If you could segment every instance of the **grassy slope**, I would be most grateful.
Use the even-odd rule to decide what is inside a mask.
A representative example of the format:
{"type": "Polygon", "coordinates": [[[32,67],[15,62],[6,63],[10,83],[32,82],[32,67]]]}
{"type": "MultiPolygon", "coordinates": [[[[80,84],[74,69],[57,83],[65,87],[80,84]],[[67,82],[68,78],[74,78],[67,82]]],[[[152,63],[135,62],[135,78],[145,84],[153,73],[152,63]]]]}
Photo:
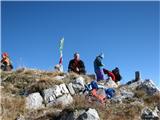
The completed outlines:
{"type": "MultiPolygon", "coordinates": [[[[139,119],[140,113],[141,115],[141,110],[146,106],[148,106],[153,109],[156,104],[160,101],[160,95],[158,94],[155,95],[151,97],[146,95],[143,91],[134,91],[135,93],[135,98],[137,99],[131,100],[127,100],[123,102],[125,103],[119,104],[112,104],[108,101],[104,104],[100,104],[95,101],[93,102],[89,102],[84,96],[76,95],[74,96],[74,100],[73,104],[63,109],[61,105],[55,106],[33,111],[29,111],[25,109],[25,97],[20,96],[19,94],[23,92],[24,90],[28,92],[28,93],[39,92],[45,89],[55,85],[63,83],[63,82],[68,83],[72,81],[72,80],[79,75],[77,75],[73,73],[69,74],[56,72],[49,72],[37,70],[32,70],[28,69],[28,70],[21,69],[16,71],[10,72],[1,72],[1,76],[2,80],[1,85],[1,112],[0,112],[2,120],[13,120],[20,114],[24,115],[24,116],[30,120],[44,120],[48,118],[52,118],[56,116],[62,110],[74,111],[76,109],[86,109],[90,107],[95,108],[98,112],[102,120],[135,120],[139,119]],[[55,80],[54,76],[58,76],[56,75],[63,76],[61,75],[66,75],[66,77],[63,81],[55,80]],[[139,100],[144,101],[144,105],[136,101],[139,100]]],[[[88,76],[84,76],[87,83],[88,82],[92,80],[88,76]]]]}

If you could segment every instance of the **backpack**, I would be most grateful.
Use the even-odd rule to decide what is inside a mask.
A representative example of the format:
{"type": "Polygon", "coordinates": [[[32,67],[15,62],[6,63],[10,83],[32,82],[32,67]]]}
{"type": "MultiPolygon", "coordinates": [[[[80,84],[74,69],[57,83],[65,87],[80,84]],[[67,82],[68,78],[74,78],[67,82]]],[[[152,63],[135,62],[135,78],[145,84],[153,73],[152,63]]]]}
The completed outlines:
{"type": "Polygon", "coordinates": [[[116,68],[112,70],[112,72],[115,76],[116,80],[116,82],[120,81],[122,79],[122,75],[121,77],[119,69],[117,66],[116,68]]]}
{"type": "Polygon", "coordinates": [[[107,88],[109,89],[105,89],[105,92],[108,99],[110,99],[115,96],[116,92],[113,88],[107,88]]]}

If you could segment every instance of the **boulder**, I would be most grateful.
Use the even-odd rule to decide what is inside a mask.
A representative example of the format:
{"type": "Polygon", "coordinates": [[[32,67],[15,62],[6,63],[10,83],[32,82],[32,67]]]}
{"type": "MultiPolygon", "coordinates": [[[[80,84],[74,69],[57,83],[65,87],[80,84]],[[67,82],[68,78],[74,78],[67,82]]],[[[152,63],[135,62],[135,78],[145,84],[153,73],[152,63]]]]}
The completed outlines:
{"type": "Polygon", "coordinates": [[[74,84],[73,82],[72,86],[74,89],[75,93],[79,93],[83,91],[85,89],[82,85],[78,84],[74,84]]]}
{"type": "Polygon", "coordinates": [[[79,116],[76,120],[100,120],[99,116],[96,110],[94,109],[89,108],[88,110],[79,116]]]}
{"type": "Polygon", "coordinates": [[[80,109],[82,110],[73,110],[75,111],[71,110],[65,109],[60,113],[59,118],[61,120],[100,120],[99,116],[96,110],[94,109],[89,108],[88,110],[80,109]]]}
{"type": "Polygon", "coordinates": [[[59,86],[61,90],[62,93],[65,94],[69,93],[69,92],[65,84],[63,83],[64,84],[60,84],[59,86]]]}
{"type": "Polygon", "coordinates": [[[56,97],[54,93],[54,89],[52,88],[47,89],[43,90],[43,96],[45,103],[46,104],[50,103],[51,104],[55,102],[56,101],[56,97]]]}
{"type": "Polygon", "coordinates": [[[35,93],[29,94],[29,95],[26,99],[26,108],[29,109],[34,109],[43,108],[44,107],[42,103],[43,103],[43,99],[41,95],[39,95],[41,94],[37,92],[35,93]]]}
{"type": "Polygon", "coordinates": [[[72,83],[69,83],[67,86],[68,89],[71,95],[74,95],[75,93],[74,89],[73,88],[72,83]]]}
{"type": "Polygon", "coordinates": [[[144,90],[147,94],[148,95],[153,95],[160,90],[155,86],[155,85],[152,80],[147,79],[141,83],[137,88],[138,89],[144,90]]]}
{"type": "Polygon", "coordinates": [[[61,104],[62,106],[66,106],[72,103],[73,101],[73,99],[71,95],[69,94],[64,94],[64,95],[56,99],[56,104],[61,104]]]}
{"type": "Polygon", "coordinates": [[[108,79],[104,85],[106,88],[117,88],[118,86],[111,78],[109,79],[108,79]]]}
{"type": "Polygon", "coordinates": [[[52,87],[54,95],[57,97],[62,96],[61,89],[62,88],[57,85],[54,85],[56,86],[52,87]]]}
{"type": "Polygon", "coordinates": [[[76,93],[78,93],[82,92],[85,88],[85,83],[84,78],[80,76],[79,78],[78,76],[72,84],[73,87],[76,93]]]}
{"type": "Polygon", "coordinates": [[[60,116],[60,120],[77,120],[77,119],[79,116],[80,115],[84,113],[86,111],[84,110],[77,110],[71,111],[73,110],[70,111],[66,109],[65,109],[61,112],[60,116]]]}
{"type": "Polygon", "coordinates": [[[156,112],[154,112],[150,109],[146,107],[146,109],[145,107],[142,111],[141,119],[144,120],[159,120],[159,118],[156,112]]]}
{"type": "Polygon", "coordinates": [[[78,84],[80,84],[83,88],[85,85],[85,81],[83,77],[81,76],[77,78],[76,77],[75,83],[78,84]]]}

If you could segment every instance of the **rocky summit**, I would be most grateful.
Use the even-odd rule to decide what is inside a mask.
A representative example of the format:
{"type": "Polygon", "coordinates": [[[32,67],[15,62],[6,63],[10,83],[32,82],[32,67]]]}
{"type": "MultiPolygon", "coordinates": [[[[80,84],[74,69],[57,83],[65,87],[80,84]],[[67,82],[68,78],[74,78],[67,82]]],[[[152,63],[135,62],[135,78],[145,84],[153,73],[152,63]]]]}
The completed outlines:
{"type": "Polygon", "coordinates": [[[141,80],[134,80],[123,85],[116,84],[114,81],[110,80],[97,82],[97,84],[102,87],[96,91],[103,96],[107,93],[102,90],[105,89],[114,91],[114,94],[107,94],[105,98],[101,99],[100,95],[97,97],[92,90],[86,90],[86,86],[88,86],[94,79],[93,75],[78,75],[74,73],[70,73],[54,72],[37,70],[31,69],[22,68],[17,70],[9,72],[5,72],[1,71],[1,97],[0,116],[1,120],[160,120],[160,91],[153,82],[153,81],[149,79],[141,80]]]}

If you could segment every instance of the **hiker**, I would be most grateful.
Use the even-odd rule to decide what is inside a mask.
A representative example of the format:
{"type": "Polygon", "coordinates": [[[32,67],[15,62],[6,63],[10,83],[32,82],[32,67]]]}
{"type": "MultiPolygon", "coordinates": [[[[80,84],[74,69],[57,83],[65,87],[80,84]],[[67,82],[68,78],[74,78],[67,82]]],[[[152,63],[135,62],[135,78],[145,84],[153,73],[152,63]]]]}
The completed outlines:
{"type": "Polygon", "coordinates": [[[13,64],[12,66],[11,62],[9,58],[9,55],[7,53],[3,53],[2,55],[1,64],[1,69],[4,71],[11,71],[13,68],[13,64]]]}
{"type": "Polygon", "coordinates": [[[104,54],[102,53],[99,55],[98,55],[94,61],[94,70],[96,74],[97,80],[97,81],[104,80],[105,80],[104,71],[103,73],[103,69],[104,63],[103,65],[102,61],[104,57],[104,54]]]}
{"type": "Polygon", "coordinates": [[[68,72],[74,72],[78,74],[86,74],[85,66],[83,61],[81,59],[80,61],[80,57],[79,53],[76,52],[74,55],[74,59],[70,60],[68,67],[68,72]]]}
{"type": "Polygon", "coordinates": [[[117,67],[111,71],[107,70],[108,69],[103,69],[105,75],[106,74],[109,76],[107,77],[111,77],[113,81],[117,83],[117,82],[121,80],[122,78],[120,74],[120,71],[118,67],[117,67]]]}

